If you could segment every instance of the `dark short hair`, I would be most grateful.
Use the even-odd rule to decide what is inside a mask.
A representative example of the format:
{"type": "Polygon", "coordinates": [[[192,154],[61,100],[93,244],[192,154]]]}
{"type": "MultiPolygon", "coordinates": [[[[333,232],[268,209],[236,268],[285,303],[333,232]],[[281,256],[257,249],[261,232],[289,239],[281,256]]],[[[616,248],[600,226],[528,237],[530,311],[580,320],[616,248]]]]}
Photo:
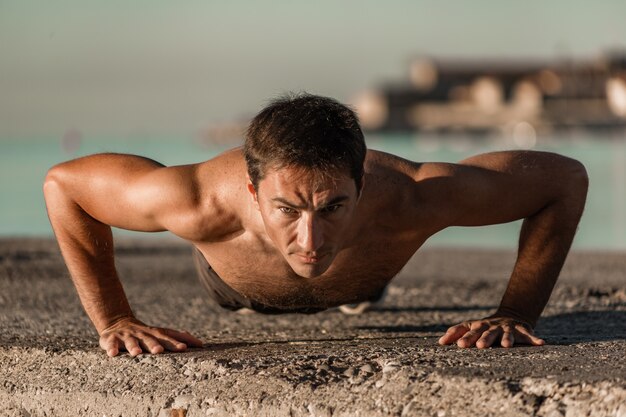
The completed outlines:
{"type": "Polygon", "coordinates": [[[274,100],[257,114],[250,123],[245,136],[244,152],[248,173],[251,181],[257,191],[259,182],[264,178],[268,168],[280,169],[286,167],[296,167],[311,170],[323,176],[332,175],[340,171],[347,173],[353,178],[358,190],[361,188],[366,150],[364,138],[357,116],[353,110],[333,99],[304,93],[285,95],[274,100]]]}

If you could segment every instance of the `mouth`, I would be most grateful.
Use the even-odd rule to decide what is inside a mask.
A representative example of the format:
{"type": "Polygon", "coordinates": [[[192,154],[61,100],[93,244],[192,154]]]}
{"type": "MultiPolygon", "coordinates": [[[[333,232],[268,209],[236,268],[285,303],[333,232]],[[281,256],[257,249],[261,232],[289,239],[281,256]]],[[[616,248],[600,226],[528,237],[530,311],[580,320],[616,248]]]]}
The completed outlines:
{"type": "Polygon", "coordinates": [[[302,263],[309,264],[316,264],[320,262],[320,260],[324,258],[327,254],[316,255],[314,256],[305,255],[297,254],[297,256],[300,260],[302,263]]]}

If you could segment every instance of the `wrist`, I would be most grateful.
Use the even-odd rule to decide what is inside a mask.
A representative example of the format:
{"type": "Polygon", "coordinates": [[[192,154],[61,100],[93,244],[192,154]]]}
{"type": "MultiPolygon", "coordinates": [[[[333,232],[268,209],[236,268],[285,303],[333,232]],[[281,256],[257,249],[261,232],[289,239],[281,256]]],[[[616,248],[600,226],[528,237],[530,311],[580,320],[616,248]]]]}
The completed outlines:
{"type": "Polygon", "coordinates": [[[102,321],[95,325],[97,331],[99,335],[120,325],[126,322],[133,322],[138,321],[132,312],[133,311],[129,311],[129,312],[121,314],[116,315],[112,317],[102,321]]]}
{"type": "Polygon", "coordinates": [[[532,318],[528,315],[513,308],[508,307],[504,306],[500,306],[492,316],[493,317],[505,317],[513,319],[520,322],[532,330],[536,325],[536,319],[532,318]]]}

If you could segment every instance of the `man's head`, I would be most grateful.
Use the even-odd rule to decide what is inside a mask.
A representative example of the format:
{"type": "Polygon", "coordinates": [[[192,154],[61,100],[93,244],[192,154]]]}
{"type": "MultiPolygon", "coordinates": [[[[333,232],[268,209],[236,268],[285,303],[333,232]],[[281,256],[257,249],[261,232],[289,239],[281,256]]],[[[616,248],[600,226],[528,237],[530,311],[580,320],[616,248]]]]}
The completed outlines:
{"type": "Polygon", "coordinates": [[[244,151],[249,177],[256,189],[269,168],[299,167],[321,176],[334,175],[340,171],[354,178],[357,189],[360,189],[366,148],[363,136],[356,114],[348,107],[330,98],[306,94],[285,96],[273,101],[253,118],[247,130],[244,151]]]}
{"type": "Polygon", "coordinates": [[[244,151],[250,182],[248,188],[258,205],[268,235],[296,273],[304,277],[315,277],[326,271],[341,248],[346,231],[351,223],[363,182],[364,163],[366,147],[357,117],[352,110],[332,99],[307,94],[285,96],[274,101],[260,112],[251,122],[246,135],[244,151]]]}

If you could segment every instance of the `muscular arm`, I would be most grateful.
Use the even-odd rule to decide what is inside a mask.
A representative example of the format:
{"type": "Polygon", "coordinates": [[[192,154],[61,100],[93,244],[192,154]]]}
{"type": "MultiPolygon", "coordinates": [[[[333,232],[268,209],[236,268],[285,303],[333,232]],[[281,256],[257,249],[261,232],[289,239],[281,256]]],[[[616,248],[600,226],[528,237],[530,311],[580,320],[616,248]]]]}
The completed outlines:
{"type": "Polygon", "coordinates": [[[198,223],[198,187],[196,183],[197,165],[167,168],[152,160],[131,155],[103,154],[78,159],[55,166],[48,173],[44,186],[44,192],[49,218],[82,304],[101,337],[101,345],[112,357],[124,348],[135,356],[143,350],[158,354],[165,349],[176,351],[186,349],[186,344],[199,345],[200,341],[187,333],[148,327],[134,317],[115,269],[111,226],[140,231],[170,231],[193,240],[195,233],[209,226],[198,223]]]}
{"type": "Polygon", "coordinates": [[[463,161],[458,165],[438,166],[441,189],[436,193],[445,193],[449,196],[447,205],[438,218],[440,227],[456,225],[461,226],[476,226],[500,223],[523,219],[517,259],[505,293],[495,314],[484,320],[466,322],[450,328],[440,340],[442,344],[456,343],[462,347],[476,346],[487,347],[499,339],[504,347],[512,346],[515,341],[532,344],[543,344],[542,340],[535,337],[532,331],[549,298],[569,250],[585,204],[588,180],[584,167],[577,161],[551,153],[520,151],[494,153],[477,156],[463,161]]]}

